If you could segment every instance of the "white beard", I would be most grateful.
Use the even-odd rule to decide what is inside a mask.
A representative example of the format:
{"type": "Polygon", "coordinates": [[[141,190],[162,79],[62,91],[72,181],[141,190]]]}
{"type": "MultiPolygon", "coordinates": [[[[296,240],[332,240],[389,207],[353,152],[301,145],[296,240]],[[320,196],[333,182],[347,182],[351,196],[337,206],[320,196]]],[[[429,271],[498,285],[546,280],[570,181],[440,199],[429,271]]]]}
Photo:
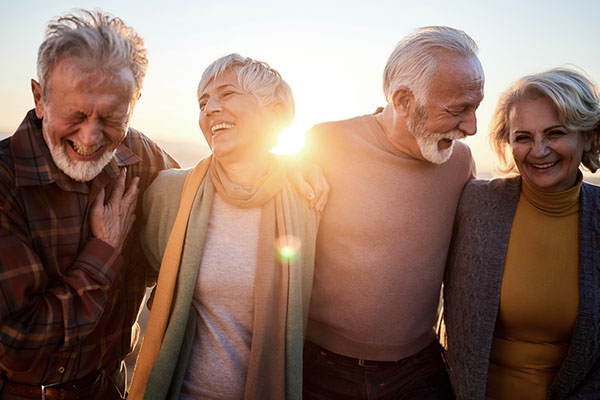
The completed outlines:
{"type": "Polygon", "coordinates": [[[437,164],[442,164],[449,160],[453,152],[454,145],[454,141],[460,139],[464,138],[465,134],[456,129],[444,134],[436,133],[425,133],[425,135],[414,135],[422,155],[429,162],[437,164]],[[448,139],[452,140],[451,145],[447,148],[439,150],[438,146],[438,142],[443,139],[448,139]]]}
{"type": "Polygon", "coordinates": [[[44,130],[43,134],[53,160],[56,165],[61,171],[74,180],[84,182],[90,181],[100,174],[103,169],[110,161],[116,152],[116,149],[112,151],[105,150],[98,160],[90,161],[77,161],[70,158],[67,156],[65,147],[69,144],[53,145],[51,141],[45,130],[44,130]]]}
{"type": "Polygon", "coordinates": [[[463,139],[466,135],[458,129],[454,129],[448,132],[444,133],[428,132],[425,127],[427,116],[423,107],[417,107],[417,109],[411,118],[409,118],[407,123],[409,131],[415,138],[418,146],[424,159],[435,164],[442,164],[449,160],[453,152],[454,144],[454,140],[463,139]],[[444,139],[452,140],[451,145],[447,148],[439,150],[438,146],[438,142],[444,139]]]}

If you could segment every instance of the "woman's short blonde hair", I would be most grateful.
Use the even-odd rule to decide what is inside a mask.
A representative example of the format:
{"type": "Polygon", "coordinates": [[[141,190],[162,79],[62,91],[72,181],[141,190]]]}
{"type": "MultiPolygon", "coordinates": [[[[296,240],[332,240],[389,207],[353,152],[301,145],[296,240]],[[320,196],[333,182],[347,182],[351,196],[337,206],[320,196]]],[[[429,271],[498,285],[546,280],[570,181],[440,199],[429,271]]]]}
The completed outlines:
{"type": "Polygon", "coordinates": [[[510,132],[509,118],[511,110],[514,104],[522,100],[534,100],[540,97],[545,97],[552,102],[558,114],[558,118],[567,129],[592,136],[592,144],[591,149],[583,154],[582,164],[593,173],[600,167],[600,95],[597,86],[582,74],[573,70],[564,68],[556,68],[548,71],[523,77],[517,81],[500,95],[492,119],[492,125],[489,140],[500,161],[499,171],[505,173],[516,172],[516,167],[509,144],[510,132]]]}
{"type": "Polygon", "coordinates": [[[295,104],[292,92],[290,87],[282,78],[278,71],[270,67],[267,63],[243,57],[236,53],[233,53],[218,59],[208,66],[203,73],[197,89],[197,99],[199,100],[202,94],[209,82],[226,71],[231,70],[237,75],[238,81],[243,89],[255,96],[259,104],[263,106],[279,102],[283,106],[281,113],[280,128],[283,129],[292,123],[295,115],[295,104]]]}

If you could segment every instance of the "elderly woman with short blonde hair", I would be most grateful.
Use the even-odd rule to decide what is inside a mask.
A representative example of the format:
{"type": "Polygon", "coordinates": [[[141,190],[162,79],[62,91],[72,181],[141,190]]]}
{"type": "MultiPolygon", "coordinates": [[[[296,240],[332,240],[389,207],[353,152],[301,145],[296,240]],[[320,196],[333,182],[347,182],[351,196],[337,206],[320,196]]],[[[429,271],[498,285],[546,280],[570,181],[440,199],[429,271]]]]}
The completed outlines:
{"type": "Polygon", "coordinates": [[[306,321],[313,275],[314,253],[318,215],[288,182],[282,161],[268,151],[275,145],[278,133],[294,119],[294,102],[290,88],[277,71],[265,63],[232,54],[217,60],[206,69],[198,87],[199,125],[213,153],[191,170],[171,170],[159,175],[144,197],[144,207],[148,222],[141,237],[147,257],[160,272],[147,329],[131,388],[130,398],[158,399],[169,398],[198,399],[301,399],[303,331],[306,321]]]}

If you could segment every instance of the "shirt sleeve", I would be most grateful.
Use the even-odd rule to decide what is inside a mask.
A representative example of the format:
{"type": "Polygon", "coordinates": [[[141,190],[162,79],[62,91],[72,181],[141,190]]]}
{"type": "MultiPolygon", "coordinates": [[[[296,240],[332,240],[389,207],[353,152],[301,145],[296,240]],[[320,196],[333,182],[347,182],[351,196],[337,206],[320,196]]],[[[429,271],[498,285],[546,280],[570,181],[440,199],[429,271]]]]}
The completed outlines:
{"type": "MultiPolygon", "coordinates": [[[[180,169],[179,163],[165,151],[156,144],[135,130],[136,136],[131,135],[129,139],[137,139],[131,143],[127,143],[129,147],[135,149],[136,154],[140,155],[142,162],[134,165],[132,169],[132,176],[137,176],[141,179],[139,183],[140,193],[138,199],[136,225],[139,221],[139,229],[133,229],[131,234],[135,235],[140,245],[140,254],[133,256],[139,260],[143,257],[146,267],[146,286],[151,286],[155,284],[158,276],[158,271],[161,259],[157,259],[144,250],[141,250],[144,244],[139,232],[145,230],[148,224],[148,216],[143,213],[142,203],[146,193],[150,190],[151,185],[161,171],[172,169],[180,169]]],[[[137,262],[135,259],[130,262],[137,262]]]]}
{"type": "MultiPolygon", "coordinates": [[[[67,348],[82,340],[93,331],[103,311],[105,303],[112,289],[119,284],[125,264],[121,255],[101,240],[90,238],[74,260],[67,267],[55,265],[44,265],[32,243],[25,212],[18,200],[20,194],[9,171],[0,165],[0,368],[15,371],[27,371],[42,354],[67,348]],[[47,272],[53,269],[64,272],[52,274],[54,278],[50,279],[47,272]]],[[[48,240],[54,240],[53,232],[47,232],[48,240]]]]}

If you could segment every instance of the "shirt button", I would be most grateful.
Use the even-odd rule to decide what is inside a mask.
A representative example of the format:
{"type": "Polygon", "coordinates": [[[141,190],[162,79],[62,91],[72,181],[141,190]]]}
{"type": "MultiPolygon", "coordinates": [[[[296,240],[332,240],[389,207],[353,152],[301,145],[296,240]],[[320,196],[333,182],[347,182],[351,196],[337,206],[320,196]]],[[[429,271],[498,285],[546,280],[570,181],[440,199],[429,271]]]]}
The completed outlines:
{"type": "Polygon", "coordinates": [[[65,368],[61,366],[61,367],[58,368],[58,372],[62,374],[63,372],[64,374],[65,368]]]}

